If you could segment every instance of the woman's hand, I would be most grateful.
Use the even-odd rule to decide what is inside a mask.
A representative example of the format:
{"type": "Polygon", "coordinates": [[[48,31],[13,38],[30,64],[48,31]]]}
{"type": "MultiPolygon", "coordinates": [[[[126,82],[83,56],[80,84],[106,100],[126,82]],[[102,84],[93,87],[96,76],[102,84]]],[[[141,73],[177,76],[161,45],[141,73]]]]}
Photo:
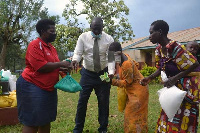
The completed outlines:
{"type": "Polygon", "coordinates": [[[64,68],[72,68],[71,62],[67,61],[63,60],[65,61],[61,61],[61,66],[64,68]]]}
{"type": "Polygon", "coordinates": [[[145,78],[141,80],[140,79],[140,84],[143,86],[145,86],[152,80],[148,77],[145,78]]]}
{"type": "Polygon", "coordinates": [[[169,78],[168,79],[165,83],[164,81],[164,87],[170,88],[171,87],[176,84],[177,80],[175,76],[169,78]]]}
{"type": "Polygon", "coordinates": [[[49,62],[47,63],[39,69],[37,71],[42,73],[46,73],[54,71],[56,69],[63,68],[67,69],[66,68],[69,70],[73,69],[72,68],[71,63],[68,61],[62,61],[60,62],[49,62]]]}
{"type": "Polygon", "coordinates": [[[61,71],[64,73],[71,73],[71,69],[69,68],[64,68],[62,67],[58,70],[61,71]]]}
{"type": "Polygon", "coordinates": [[[161,74],[161,70],[159,69],[157,69],[154,73],[147,77],[146,77],[140,81],[140,83],[142,86],[146,86],[149,82],[161,74]]]}
{"type": "Polygon", "coordinates": [[[72,67],[72,66],[71,62],[67,61],[63,61],[61,62],[62,66],[61,68],[60,66],[60,71],[63,71],[65,73],[71,73],[72,67]]]}

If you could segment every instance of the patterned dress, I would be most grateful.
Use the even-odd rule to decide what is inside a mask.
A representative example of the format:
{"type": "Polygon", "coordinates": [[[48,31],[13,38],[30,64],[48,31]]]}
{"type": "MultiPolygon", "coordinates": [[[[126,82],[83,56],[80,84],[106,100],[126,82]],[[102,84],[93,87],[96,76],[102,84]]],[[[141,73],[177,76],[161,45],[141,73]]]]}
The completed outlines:
{"type": "Polygon", "coordinates": [[[147,133],[148,131],[147,116],[148,118],[148,101],[149,95],[148,88],[147,86],[143,86],[139,84],[139,81],[144,78],[142,74],[139,71],[136,65],[136,62],[131,59],[127,54],[128,60],[124,61],[122,65],[119,68],[119,75],[120,79],[113,79],[112,81],[112,85],[122,88],[124,87],[126,91],[127,97],[126,105],[124,113],[124,132],[127,133],[147,133]]]}
{"type": "MultiPolygon", "coordinates": [[[[161,112],[157,122],[156,131],[154,132],[161,133],[197,133],[198,124],[199,108],[199,92],[200,82],[199,77],[195,76],[186,76],[177,81],[176,86],[182,90],[186,91],[187,93],[185,97],[172,122],[168,121],[168,118],[163,110],[161,110],[161,112]]],[[[161,49],[161,45],[158,46],[155,51],[156,63],[157,68],[162,70],[166,73],[168,77],[172,77],[180,72],[185,70],[195,63],[196,59],[190,52],[186,51],[185,47],[174,41],[172,41],[166,46],[167,48],[167,57],[163,54],[161,49]]]]}

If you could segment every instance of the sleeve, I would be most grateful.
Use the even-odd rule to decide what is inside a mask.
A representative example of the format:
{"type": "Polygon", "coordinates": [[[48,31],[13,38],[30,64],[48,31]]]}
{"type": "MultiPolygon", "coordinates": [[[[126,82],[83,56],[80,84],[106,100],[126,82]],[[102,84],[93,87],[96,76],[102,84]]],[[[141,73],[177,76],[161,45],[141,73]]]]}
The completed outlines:
{"type": "Polygon", "coordinates": [[[120,87],[125,87],[130,86],[133,82],[133,64],[129,61],[125,61],[123,64],[122,68],[121,66],[122,71],[122,75],[121,75],[120,79],[112,79],[112,85],[120,87]]]}
{"type": "Polygon", "coordinates": [[[28,62],[35,71],[36,71],[47,63],[47,59],[46,61],[43,50],[41,44],[42,46],[41,42],[38,43],[37,41],[37,43],[34,41],[30,43],[27,50],[26,58],[28,62]]]}
{"type": "Polygon", "coordinates": [[[75,48],[74,53],[72,60],[72,61],[77,60],[75,61],[80,62],[82,58],[83,51],[84,47],[84,43],[82,39],[82,35],[80,36],[79,37],[75,48]]]}
{"type": "Polygon", "coordinates": [[[176,63],[178,68],[182,71],[183,71],[187,69],[191,66],[196,62],[196,58],[188,51],[187,51],[183,45],[177,45],[174,49],[172,55],[175,60],[175,64],[176,63]]]}

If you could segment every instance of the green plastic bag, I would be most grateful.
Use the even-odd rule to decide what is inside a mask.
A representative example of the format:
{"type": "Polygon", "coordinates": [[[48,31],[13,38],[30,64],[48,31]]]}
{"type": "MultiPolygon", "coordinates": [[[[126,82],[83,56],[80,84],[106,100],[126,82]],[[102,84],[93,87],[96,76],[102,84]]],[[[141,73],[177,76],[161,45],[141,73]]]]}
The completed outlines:
{"type": "Polygon", "coordinates": [[[79,91],[83,89],[82,88],[79,83],[72,78],[71,75],[67,74],[64,78],[59,81],[54,87],[55,88],[59,89],[66,92],[74,93],[79,91]]]}

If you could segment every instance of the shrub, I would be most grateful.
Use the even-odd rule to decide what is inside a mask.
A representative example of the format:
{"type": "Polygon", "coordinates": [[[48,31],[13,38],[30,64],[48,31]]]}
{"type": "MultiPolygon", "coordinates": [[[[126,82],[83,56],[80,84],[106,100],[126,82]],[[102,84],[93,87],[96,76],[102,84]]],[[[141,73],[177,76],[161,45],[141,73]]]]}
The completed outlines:
{"type": "MultiPolygon", "coordinates": [[[[145,66],[140,70],[141,74],[145,77],[147,77],[153,73],[158,69],[155,67],[147,66],[145,63],[145,66]]],[[[160,83],[160,76],[157,77],[153,80],[149,83],[160,83]]]]}

